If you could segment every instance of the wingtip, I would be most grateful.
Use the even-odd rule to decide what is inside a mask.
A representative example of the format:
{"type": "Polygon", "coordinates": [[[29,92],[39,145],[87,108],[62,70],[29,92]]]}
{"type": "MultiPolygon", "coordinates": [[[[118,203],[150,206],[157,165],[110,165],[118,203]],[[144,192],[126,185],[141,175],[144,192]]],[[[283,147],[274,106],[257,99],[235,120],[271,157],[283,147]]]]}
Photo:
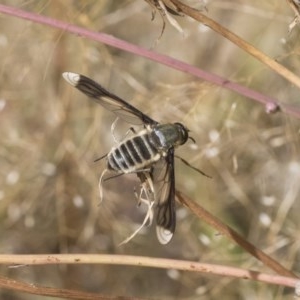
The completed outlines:
{"type": "Polygon", "coordinates": [[[76,87],[80,79],[80,75],[76,73],[69,72],[65,72],[63,73],[62,74],[63,78],[70,84],[71,84],[71,85],[76,87]]]}
{"type": "Polygon", "coordinates": [[[157,237],[159,241],[162,245],[168,244],[171,240],[173,236],[173,232],[165,228],[160,226],[156,226],[156,229],[157,237]]]}

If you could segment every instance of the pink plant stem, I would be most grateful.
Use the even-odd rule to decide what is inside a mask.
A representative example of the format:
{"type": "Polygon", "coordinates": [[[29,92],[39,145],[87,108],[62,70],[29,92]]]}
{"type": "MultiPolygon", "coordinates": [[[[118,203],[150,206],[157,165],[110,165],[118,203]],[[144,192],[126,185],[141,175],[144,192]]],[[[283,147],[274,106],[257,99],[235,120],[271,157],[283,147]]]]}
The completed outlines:
{"type": "Polygon", "coordinates": [[[0,12],[17,17],[56,28],[93,40],[98,41],[105,44],[149,59],[186,73],[193,75],[206,81],[214,83],[214,84],[236,92],[246,97],[254,100],[266,106],[266,112],[277,112],[280,108],[286,112],[300,118],[300,111],[295,108],[284,107],[275,99],[241,85],[228,80],[212,73],[207,72],[188,64],[173,58],[141,47],[116,38],[113,36],[102,33],[89,30],[54,19],[41,15],[26,11],[13,7],[4,5],[0,5],[0,12]],[[271,111],[269,107],[275,107],[271,111]]]}
{"type": "Polygon", "coordinates": [[[31,265],[66,264],[98,264],[121,265],[145,267],[155,268],[172,269],[193,272],[204,273],[230,277],[235,278],[240,278],[264,282],[271,284],[295,288],[299,285],[299,279],[290,277],[281,276],[233,267],[203,263],[199,262],[170,259],[142,256],[99,254],[60,254],[22,255],[0,254],[0,265],[14,265],[15,267],[19,267],[31,265]]]}

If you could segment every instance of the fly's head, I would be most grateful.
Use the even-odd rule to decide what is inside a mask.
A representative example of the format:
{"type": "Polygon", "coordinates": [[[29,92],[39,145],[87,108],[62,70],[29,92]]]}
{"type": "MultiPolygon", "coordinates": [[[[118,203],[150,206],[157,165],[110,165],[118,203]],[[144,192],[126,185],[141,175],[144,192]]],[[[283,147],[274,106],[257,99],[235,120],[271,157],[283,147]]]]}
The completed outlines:
{"type": "Polygon", "coordinates": [[[174,123],[175,127],[176,125],[178,135],[178,139],[175,145],[173,146],[177,146],[182,145],[186,143],[189,137],[189,131],[183,124],[179,123],[174,123]]]}

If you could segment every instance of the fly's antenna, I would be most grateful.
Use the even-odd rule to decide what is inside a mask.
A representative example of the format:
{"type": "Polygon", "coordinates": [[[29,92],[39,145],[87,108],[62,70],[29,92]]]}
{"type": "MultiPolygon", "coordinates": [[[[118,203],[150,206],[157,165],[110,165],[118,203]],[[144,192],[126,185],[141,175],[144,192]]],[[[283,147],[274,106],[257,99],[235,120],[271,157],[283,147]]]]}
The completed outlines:
{"type": "Polygon", "coordinates": [[[188,137],[195,145],[196,143],[196,142],[194,138],[190,136],[188,137]]]}
{"type": "MultiPolygon", "coordinates": [[[[188,140],[189,138],[195,145],[196,143],[196,142],[194,138],[190,136],[188,136],[188,140]]],[[[187,127],[186,129],[188,133],[192,131],[191,130],[190,131],[187,127]]]]}

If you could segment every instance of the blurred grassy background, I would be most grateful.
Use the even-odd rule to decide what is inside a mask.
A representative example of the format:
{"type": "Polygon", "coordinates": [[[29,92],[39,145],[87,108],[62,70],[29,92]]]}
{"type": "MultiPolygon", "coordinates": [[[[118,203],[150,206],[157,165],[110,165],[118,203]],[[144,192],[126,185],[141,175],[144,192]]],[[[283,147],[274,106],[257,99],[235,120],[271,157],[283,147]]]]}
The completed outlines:
{"type": "MultiPolygon", "coordinates": [[[[176,160],[177,188],[190,196],[219,218],[234,228],[252,243],[295,272],[299,270],[299,182],[300,178],[299,149],[299,121],[283,114],[266,115],[263,107],[238,95],[153,62],[74,35],[12,17],[0,15],[0,64],[1,68],[0,121],[0,252],[20,254],[57,253],[115,253],[185,259],[269,271],[252,258],[182,207],[178,207],[177,230],[171,243],[164,247],[157,242],[154,227],[147,228],[126,245],[118,246],[143,220],[143,211],[137,207],[133,192],[137,182],[134,175],[123,176],[105,183],[105,200],[99,207],[98,179],[104,167],[103,163],[94,164],[93,160],[107,152],[114,143],[109,130],[114,116],[90,101],[63,81],[61,72],[72,71],[87,75],[160,122],[184,122],[197,142],[197,148],[189,142],[176,153],[214,178],[210,179],[201,176],[176,160]]],[[[43,0],[21,1],[1,1],[1,2],[82,26],[92,30],[104,32],[133,43],[174,57],[264,93],[286,103],[299,105],[299,91],[279,76],[218,35],[188,18],[177,18],[185,33],[185,38],[168,23],[161,39],[157,42],[163,24],[159,15],[151,22],[151,8],[143,1],[99,1],[43,0]]],[[[263,284],[212,276],[152,269],[98,265],[94,266],[43,266],[12,268],[1,267],[2,274],[29,282],[48,286],[71,288],[108,294],[167,299],[236,299],[290,299],[292,291],[263,284]]],[[[300,70],[300,51],[299,26],[288,36],[288,25],[294,14],[284,1],[254,1],[249,2],[239,1],[208,1],[208,15],[296,73],[300,70]]],[[[36,296],[0,291],[1,299],[41,299],[36,296]]]]}

